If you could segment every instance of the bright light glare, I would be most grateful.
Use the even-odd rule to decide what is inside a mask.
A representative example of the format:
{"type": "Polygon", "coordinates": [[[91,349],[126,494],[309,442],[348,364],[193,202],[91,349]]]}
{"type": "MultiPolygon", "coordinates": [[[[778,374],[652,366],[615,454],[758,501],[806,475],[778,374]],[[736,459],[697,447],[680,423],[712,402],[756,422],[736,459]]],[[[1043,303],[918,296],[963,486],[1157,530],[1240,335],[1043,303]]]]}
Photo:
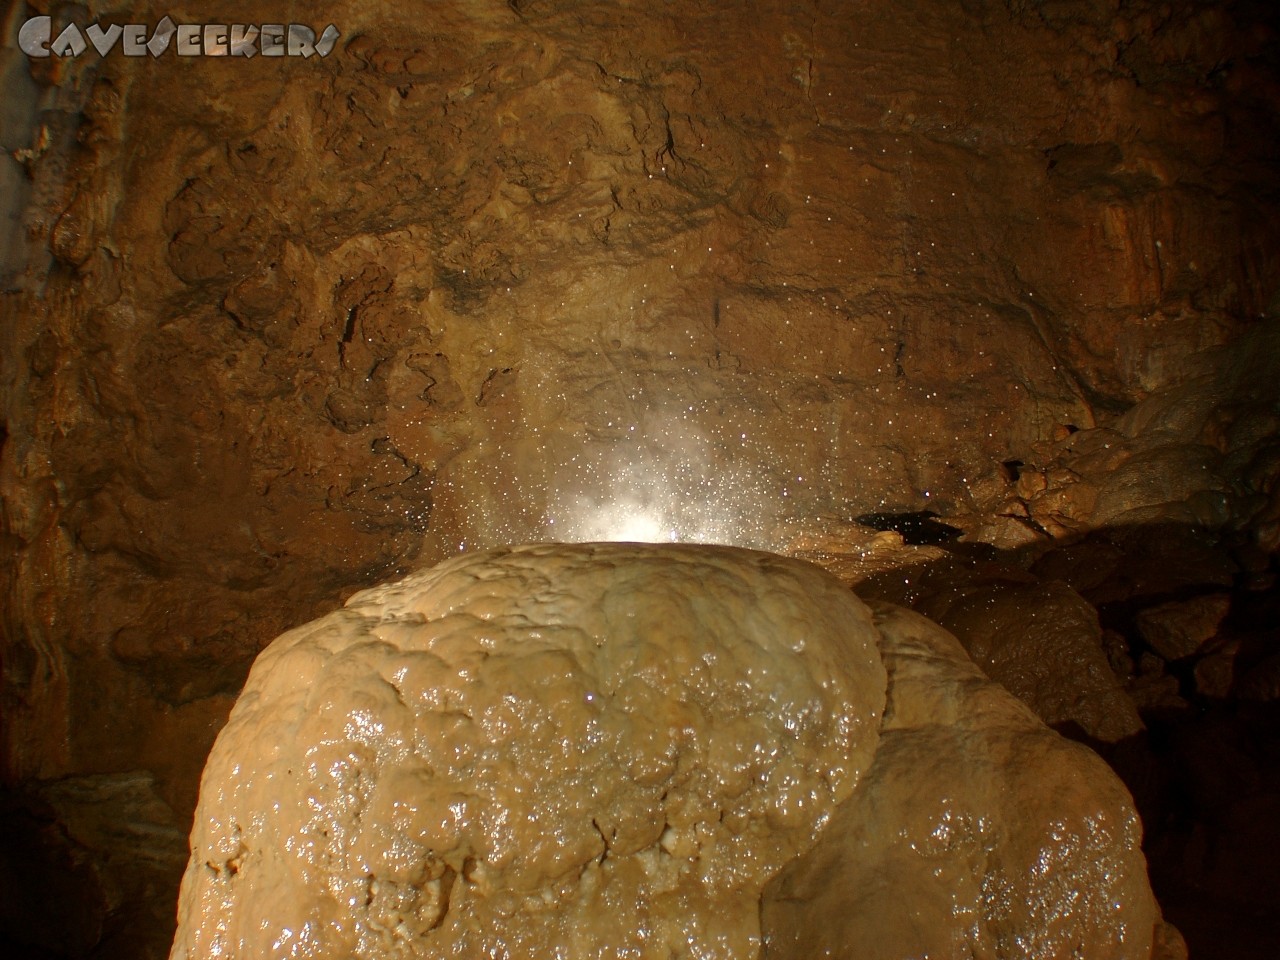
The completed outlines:
{"type": "Polygon", "coordinates": [[[655,542],[674,541],[678,539],[676,531],[670,529],[656,514],[645,512],[611,517],[606,516],[598,519],[603,521],[606,534],[600,538],[604,540],[630,542],[655,542]]]}
{"type": "Polygon", "coordinates": [[[570,530],[562,530],[561,533],[569,532],[574,539],[593,541],[636,542],[674,542],[681,539],[678,531],[660,510],[625,502],[612,502],[579,509],[569,525],[570,530]]]}
{"type": "Polygon", "coordinates": [[[767,549],[774,548],[772,527],[777,518],[777,480],[755,460],[730,459],[692,426],[656,415],[628,429],[626,442],[582,451],[566,460],[550,483],[540,539],[574,542],[716,543],[767,549]]]}

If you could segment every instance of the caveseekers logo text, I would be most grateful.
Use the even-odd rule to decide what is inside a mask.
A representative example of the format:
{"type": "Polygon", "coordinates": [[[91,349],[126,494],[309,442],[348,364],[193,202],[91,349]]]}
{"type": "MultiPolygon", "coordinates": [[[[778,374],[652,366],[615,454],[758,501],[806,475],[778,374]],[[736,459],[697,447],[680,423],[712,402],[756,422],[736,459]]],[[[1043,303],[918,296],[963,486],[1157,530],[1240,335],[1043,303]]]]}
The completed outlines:
{"type": "Polygon", "coordinates": [[[310,27],[298,24],[176,24],[166,15],[151,32],[145,24],[113,24],[103,28],[96,22],[83,29],[71,22],[53,38],[51,16],[38,16],[29,19],[21,27],[18,40],[20,49],[30,57],[74,57],[83,54],[91,47],[104,57],[118,46],[124,56],[141,57],[146,56],[159,57],[172,46],[178,56],[252,57],[260,53],[264,56],[324,57],[329,54],[340,34],[333,24],[328,25],[318,37],[310,27]]]}

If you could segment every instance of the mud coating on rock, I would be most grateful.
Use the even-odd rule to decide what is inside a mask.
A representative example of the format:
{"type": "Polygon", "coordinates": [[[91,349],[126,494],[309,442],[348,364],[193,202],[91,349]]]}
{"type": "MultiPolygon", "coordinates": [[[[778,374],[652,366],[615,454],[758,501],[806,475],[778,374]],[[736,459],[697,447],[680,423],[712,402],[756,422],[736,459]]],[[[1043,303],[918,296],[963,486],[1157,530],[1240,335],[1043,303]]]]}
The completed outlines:
{"type": "Polygon", "coordinates": [[[1141,826],[1126,788],[1096,754],[1051,732],[1027,707],[976,669],[954,636],[916,613],[886,604],[874,606],[888,682],[888,701],[875,761],[852,798],[836,814],[819,844],[782,870],[765,891],[762,907],[766,959],[897,960],[907,957],[1045,960],[1073,957],[1107,960],[1169,956],[1154,947],[1160,921],[1141,850],[1141,826]]]}
{"type": "Polygon", "coordinates": [[[343,609],[281,636],[262,653],[205,769],[172,958],[489,956],[750,957],[759,951],[759,899],[769,878],[809,847],[873,761],[885,702],[885,675],[869,610],[833,578],[808,564],[754,551],[680,545],[537,545],[468,555],[352,597],[343,609]]]}

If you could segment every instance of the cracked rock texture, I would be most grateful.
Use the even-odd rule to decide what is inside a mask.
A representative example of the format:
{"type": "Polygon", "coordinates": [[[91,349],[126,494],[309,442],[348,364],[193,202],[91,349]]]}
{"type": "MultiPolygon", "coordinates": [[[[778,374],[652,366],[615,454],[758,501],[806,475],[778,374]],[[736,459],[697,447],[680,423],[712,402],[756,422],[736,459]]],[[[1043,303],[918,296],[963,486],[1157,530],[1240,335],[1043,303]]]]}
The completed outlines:
{"type": "MultiPolygon", "coordinates": [[[[258,651],[282,631],[335,609],[352,591],[471,549],[528,541],[670,536],[772,548],[868,513],[934,510],[1001,555],[998,576],[980,564],[933,581],[937,597],[994,591],[993,578],[1071,615],[1070,631],[1044,621],[1057,687],[1025,670],[1009,683],[1046,720],[1106,740],[1137,736],[1133,706],[1176,709],[1199,689],[1271,703],[1280,689],[1280,641],[1265,628],[1271,606],[1235,596],[1220,631],[1175,664],[1146,647],[1132,608],[1274,587],[1280,538],[1280,231],[1276,12],[1265,2],[944,2],[940,0],[669,3],[469,0],[393,5],[337,0],[312,8],[228,0],[216,15],[231,22],[331,21],[342,34],[328,58],[25,58],[11,40],[23,15],[45,12],[118,22],[207,22],[207,4],[92,0],[67,8],[36,0],[14,9],[1,53],[0,438],[0,768],[25,816],[69,819],[66,783],[137,782],[183,826],[193,813],[201,768],[258,651]]],[[[172,858],[137,852],[141,879],[93,906],[97,927],[52,923],[32,941],[53,953],[155,956],[151,946],[122,947],[140,912],[167,918],[178,886],[172,858]]],[[[1026,661],[969,610],[985,669],[1026,661]]],[[[131,791],[104,792],[123,822],[159,817],[131,791]]],[[[51,830],[49,863],[63,863],[80,842],[51,830]]],[[[867,595],[898,596],[886,569],[867,595]]],[[[841,564],[861,541],[856,535],[827,552],[841,564]]],[[[95,864],[117,854],[102,845],[83,854],[95,864]]]]}

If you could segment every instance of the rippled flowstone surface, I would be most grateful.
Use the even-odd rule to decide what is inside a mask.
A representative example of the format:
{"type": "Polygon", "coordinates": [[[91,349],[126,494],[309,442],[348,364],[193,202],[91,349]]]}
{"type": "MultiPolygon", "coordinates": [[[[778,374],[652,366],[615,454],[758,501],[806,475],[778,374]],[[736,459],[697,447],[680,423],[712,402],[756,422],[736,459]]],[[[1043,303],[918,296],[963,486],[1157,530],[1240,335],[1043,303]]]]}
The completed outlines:
{"type": "Polygon", "coordinates": [[[830,575],[806,563],[759,552],[688,545],[536,545],[472,554],[354,596],[343,609],[279,637],[259,658],[206,767],[180,905],[174,957],[749,957],[874,956],[1149,957],[1160,920],[1139,848],[1140,825],[1124,787],[1092,753],[1060,738],[970,663],[954,638],[927,620],[886,604],[874,613],[830,575]]]}

